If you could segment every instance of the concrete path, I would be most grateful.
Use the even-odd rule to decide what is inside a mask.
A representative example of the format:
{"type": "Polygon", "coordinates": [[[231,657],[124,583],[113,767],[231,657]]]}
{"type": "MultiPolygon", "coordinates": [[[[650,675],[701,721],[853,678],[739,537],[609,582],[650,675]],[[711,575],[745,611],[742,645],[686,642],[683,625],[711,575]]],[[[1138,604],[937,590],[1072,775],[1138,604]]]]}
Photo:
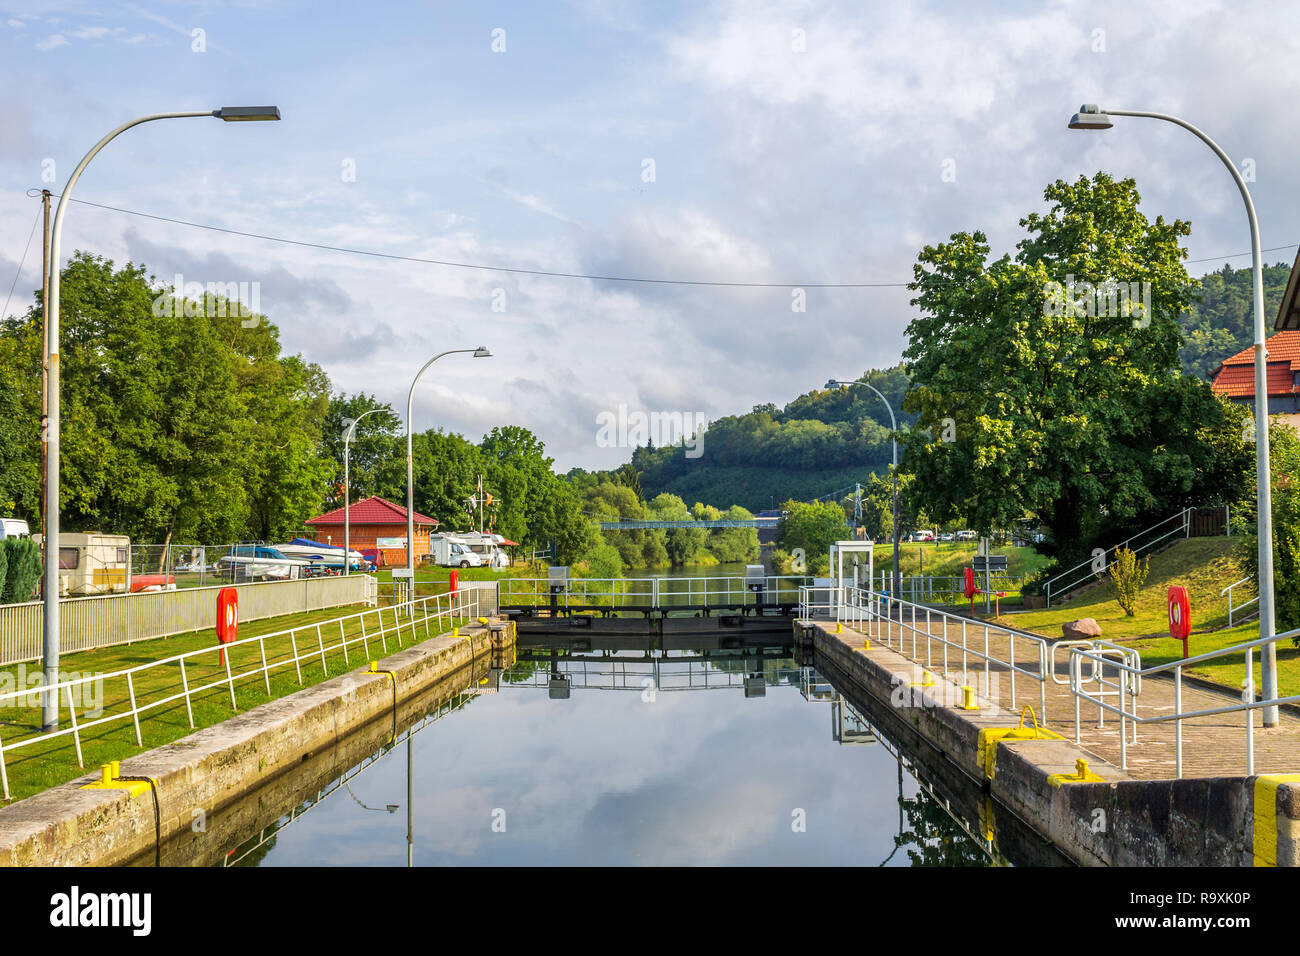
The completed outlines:
{"type": "MultiPolygon", "coordinates": [[[[937,674],[965,680],[981,695],[1011,709],[1013,684],[1017,709],[1031,705],[1041,724],[1040,683],[1045,687],[1046,725],[1071,740],[1076,740],[1075,699],[1069,688],[1065,649],[1057,653],[1054,665],[1056,681],[1039,681],[1039,652],[1034,641],[1017,637],[1014,642],[1014,658],[1020,673],[1013,674],[1006,665],[1013,650],[1006,633],[990,628],[975,620],[965,620],[965,662],[963,658],[962,620],[933,614],[927,626],[923,610],[918,612],[914,630],[909,607],[902,623],[879,620],[856,629],[845,623],[844,629],[882,643],[937,674]],[[988,665],[989,694],[985,689],[985,639],[989,656],[1000,662],[988,665]]],[[[1241,776],[1247,773],[1247,716],[1242,712],[1183,720],[1183,777],[1241,776]]],[[[1175,721],[1137,725],[1137,740],[1133,743],[1133,724],[1128,721],[1127,772],[1139,779],[1175,778],[1175,721]]],[[[1300,718],[1283,711],[1278,728],[1263,729],[1260,711],[1254,711],[1254,774],[1300,773],[1300,718]]],[[[1120,718],[1108,711],[1098,727],[1098,706],[1081,704],[1078,741],[1086,749],[1119,767],[1121,763],[1120,718]]],[[[1137,713],[1142,719],[1175,713],[1175,686],[1172,678],[1153,677],[1143,681],[1137,701],[1137,713]]],[[[1240,704],[1240,695],[1196,686],[1184,680],[1182,690],[1182,712],[1240,704]]],[[[1115,680],[1115,671],[1107,668],[1106,680],[1115,680]]],[[[1114,694],[1106,699],[1115,705],[1114,694]]]]}

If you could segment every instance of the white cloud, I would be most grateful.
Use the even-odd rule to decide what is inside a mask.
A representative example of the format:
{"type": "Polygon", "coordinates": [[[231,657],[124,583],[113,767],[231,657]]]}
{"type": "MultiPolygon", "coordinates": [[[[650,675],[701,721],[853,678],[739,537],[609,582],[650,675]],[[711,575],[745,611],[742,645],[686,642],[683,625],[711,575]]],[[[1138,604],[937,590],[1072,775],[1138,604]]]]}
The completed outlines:
{"type": "Polygon", "coordinates": [[[61,34],[51,34],[44,39],[36,43],[37,50],[48,51],[61,47],[70,45],[68,39],[61,34]]]}

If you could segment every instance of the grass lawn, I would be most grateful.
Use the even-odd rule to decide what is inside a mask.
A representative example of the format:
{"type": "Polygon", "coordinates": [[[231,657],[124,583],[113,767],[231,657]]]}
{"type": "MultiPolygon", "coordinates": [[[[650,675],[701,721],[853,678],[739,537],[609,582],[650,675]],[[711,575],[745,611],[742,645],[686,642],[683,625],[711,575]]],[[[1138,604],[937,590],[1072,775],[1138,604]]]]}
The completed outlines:
{"type": "MultiPolygon", "coordinates": [[[[1144,667],[1182,658],[1182,644],[1168,636],[1167,588],[1174,584],[1188,587],[1192,612],[1192,633],[1189,639],[1190,657],[1258,638],[1258,622],[1227,628],[1227,603],[1220,590],[1243,576],[1232,554],[1233,539],[1225,537],[1187,538],[1150,557],[1149,574],[1137,601],[1134,616],[1130,617],[1116,603],[1107,585],[1099,586],[1060,607],[1001,616],[997,622],[1060,639],[1062,623],[1091,616],[1100,624],[1103,638],[1139,649],[1144,667]]],[[[1244,654],[1235,654],[1186,671],[1236,689],[1244,679],[1244,654]]],[[[1278,683],[1283,694],[1300,694],[1300,647],[1278,646],[1278,683]]],[[[1260,687],[1260,664],[1257,652],[1254,661],[1256,687],[1260,687]]]]}
{"type": "MultiPolygon", "coordinates": [[[[976,542],[933,542],[901,543],[900,548],[900,574],[924,573],[928,575],[961,576],[964,568],[970,566],[977,550],[976,542]]],[[[1050,558],[1037,552],[1032,547],[993,547],[993,554],[1008,556],[1008,576],[1032,575],[1050,562],[1050,558]]],[[[877,542],[873,550],[873,560],[878,574],[881,569],[892,569],[893,542],[877,542]]]]}
{"type": "MultiPolygon", "coordinates": [[[[366,664],[367,654],[362,642],[363,624],[372,660],[394,651],[426,636],[424,622],[398,622],[391,608],[368,608],[358,605],[279,617],[240,625],[239,640],[262,635],[277,635],[227,648],[239,712],[366,664]],[[292,661],[295,642],[301,656],[324,642],[327,652],[300,661],[301,679],[292,661]],[[263,643],[271,669],[269,694],[260,669],[263,643]],[[347,659],[339,645],[341,634],[348,638],[347,659]],[[240,674],[256,668],[259,672],[240,678],[240,674]]],[[[70,734],[4,754],[12,801],[80,776],[108,761],[125,758],[191,734],[184,697],[152,709],[140,718],[143,747],[136,743],[133,721],[127,716],[82,731],[81,738],[85,769],[78,768],[74,740],[70,734]]],[[[190,688],[195,729],[227,720],[233,713],[225,666],[219,665],[215,630],[211,630],[62,655],[60,664],[62,671],[105,675],[193,650],[212,649],[209,653],[185,659],[184,677],[190,688]]],[[[88,712],[102,707],[102,717],[129,712],[131,688],[140,707],[183,692],[182,671],[177,661],[136,673],[129,688],[125,677],[106,677],[77,703],[78,724],[89,721],[88,712]]],[[[31,701],[36,706],[0,708],[0,738],[6,746],[40,735],[40,701],[31,701]]],[[[39,671],[39,662],[0,668],[4,691],[21,689],[18,679],[39,671]]],[[[435,636],[466,620],[429,619],[427,636],[435,636]]],[[[61,728],[70,727],[65,696],[60,701],[61,728]]]]}

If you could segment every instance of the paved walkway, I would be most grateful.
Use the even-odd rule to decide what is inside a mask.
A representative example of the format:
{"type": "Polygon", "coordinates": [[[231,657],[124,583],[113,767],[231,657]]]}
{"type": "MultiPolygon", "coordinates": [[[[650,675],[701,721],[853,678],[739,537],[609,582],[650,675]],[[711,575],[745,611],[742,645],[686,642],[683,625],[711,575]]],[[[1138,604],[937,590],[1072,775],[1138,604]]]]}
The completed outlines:
{"type": "MultiPolygon", "coordinates": [[[[1067,653],[1063,647],[1049,664],[1056,680],[1039,681],[1039,650],[1035,641],[1016,636],[1013,649],[1006,633],[989,627],[976,620],[965,620],[965,662],[963,658],[962,619],[931,614],[929,625],[920,611],[914,627],[909,612],[902,623],[879,620],[856,631],[895,650],[933,672],[971,685],[980,695],[1010,709],[1013,680],[1016,707],[1032,706],[1036,714],[1040,711],[1040,685],[1045,686],[1046,722],[1039,713],[1039,721],[1070,740],[1076,739],[1075,700],[1068,687],[1067,653]],[[988,656],[998,662],[988,665],[988,694],[985,690],[985,640],[988,656]],[[1018,673],[1013,674],[1006,665],[1013,650],[1018,673]]],[[[1247,774],[1247,718],[1244,711],[1183,720],[1183,777],[1240,776],[1247,774]]],[[[1127,771],[1136,778],[1155,779],[1176,777],[1175,720],[1137,725],[1137,741],[1133,741],[1134,723],[1127,721],[1127,771]]],[[[1300,718],[1283,711],[1277,728],[1263,729],[1261,711],[1254,711],[1254,773],[1300,773],[1300,718]]],[[[1097,705],[1080,705],[1079,741],[1083,747],[1116,766],[1121,766],[1120,718],[1107,711],[1099,728],[1097,705]]],[[[1152,677],[1143,681],[1137,700],[1137,713],[1143,719],[1175,713],[1175,686],[1172,678],[1152,677]]],[[[1182,689],[1182,712],[1240,704],[1240,695],[1193,685],[1185,680],[1182,689]]],[[[1114,682],[1116,670],[1107,667],[1104,677],[1114,682]]],[[[845,638],[853,629],[845,623],[845,638]]],[[[1113,693],[1106,702],[1118,703],[1113,693]]]]}

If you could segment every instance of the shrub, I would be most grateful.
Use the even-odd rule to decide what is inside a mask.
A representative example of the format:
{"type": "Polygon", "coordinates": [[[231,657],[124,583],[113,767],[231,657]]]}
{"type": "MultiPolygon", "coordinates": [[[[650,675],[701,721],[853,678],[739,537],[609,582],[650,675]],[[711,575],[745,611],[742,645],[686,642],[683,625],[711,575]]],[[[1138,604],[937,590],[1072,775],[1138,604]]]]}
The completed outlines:
{"type": "Polygon", "coordinates": [[[1138,594],[1148,575],[1149,556],[1139,561],[1133,551],[1120,547],[1116,552],[1115,558],[1110,568],[1110,580],[1115,599],[1128,616],[1135,616],[1135,607],[1138,594]]]}
{"type": "Polygon", "coordinates": [[[42,573],[41,554],[39,546],[29,538],[6,538],[3,543],[4,564],[8,566],[4,576],[3,590],[0,590],[0,603],[6,604],[27,601],[33,598],[42,573]]]}

